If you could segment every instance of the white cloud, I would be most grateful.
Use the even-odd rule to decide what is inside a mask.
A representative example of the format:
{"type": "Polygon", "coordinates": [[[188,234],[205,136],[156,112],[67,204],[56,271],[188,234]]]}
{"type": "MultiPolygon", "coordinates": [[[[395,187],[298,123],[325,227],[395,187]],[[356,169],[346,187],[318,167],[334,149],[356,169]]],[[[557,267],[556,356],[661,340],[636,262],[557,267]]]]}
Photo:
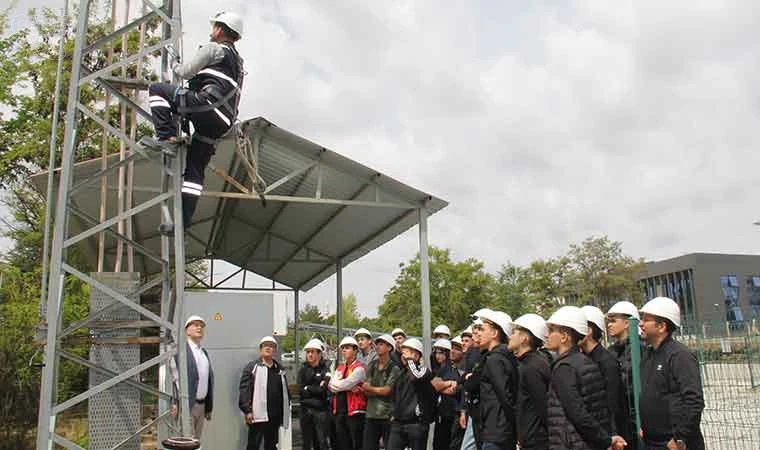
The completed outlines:
{"type": "MultiPolygon", "coordinates": [[[[224,9],[241,11],[246,17],[246,38],[238,45],[248,69],[242,115],[263,115],[277,124],[419,188],[449,200],[452,205],[431,219],[431,243],[452,249],[455,256],[483,258],[492,270],[508,260],[520,263],[562,253],[568,245],[595,233],[623,241],[629,254],[654,259],[696,251],[757,253],[760,248],[760,231],[750,225],[760,214],[754,194],[759,187],[758,72],[756,45],[760,37],[760,5],[754,1],[674,1],[468,2],[400,1],[380,2],[244,1],[226,1],[224,9]]],[[[355,292],[364,313],[373,313],[397,273],[397,264],[416,253],[416,229],[346,268],[344,292],[355,292]]],[[[208,19],[219,7],[210,2],[183,1],[186,53],[207,40],[208,19]]],[[[304,295],[304,300],[320,305],[335,292],[332,280],[304,295]]]]}

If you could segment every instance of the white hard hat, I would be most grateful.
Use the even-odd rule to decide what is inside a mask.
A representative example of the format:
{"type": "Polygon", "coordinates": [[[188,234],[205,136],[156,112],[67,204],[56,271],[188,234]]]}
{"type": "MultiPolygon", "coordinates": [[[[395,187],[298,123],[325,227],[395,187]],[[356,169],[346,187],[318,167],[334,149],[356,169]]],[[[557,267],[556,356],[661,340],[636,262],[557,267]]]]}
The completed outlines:
{"type": "Polygon", "coordinates": [[[494,311],[489,309],[478,317],[483,320],[487,320],[495,324],[501,329],[504,336],[507,337],[511,334],[512,328],[512,321],[511,317],[507,314],[503,312],[499,311],[494,311]]]}
{"type": "Polygon", "coordinates": [[[421,342],[417,339],[415,338],[411,338],[404,341],[405,342],[401,345],[402,349],[404,347],[410,348],[417,351],[421,354],[423,354],[423,346],[421,342]]]}
{"type": "Polygon", "coordinates": [[[309,340],[304,347],[304,351],[311,349],[320,351],[320,352],[324,350],[324,345],[322,341],[316,338],[312,338],[314,339],[309,340]]]}
{"type": "Polygon", "coordinates": [[[393,348],[395,345],[395,341],[390,334],[383,334],[374,339],[374,343],[383,342],[387,344],[393,348]]]}
{"type": "Polygon", "coordinates": [[[433,331],[433,335],[438,334],[444,334],[448,336],[452,335],[451,334],[449,327],[443,324],[441,324],[436,327],[433,331]]]}
{"type": "Polygon", "coordinates": [[[259,342],[259,349],[265,343],[271,343],[277,346],[277,341],[271,336],[264,336],[259,342]]]}
{"type": "Polygon", "coordinates": [[[372,338],[372,334],[365,328],[360,328],[354,332],[354,337],[357,338],[362,335],[366,335],[367,336],[371,339],[372,338]]]}
{"type": "Polygon", "coordinates": [[[618,314],[628,316],[632,316],[636,318],[636,319],[640,319],[638,308],[632,303],[627,301],[621,301],[616,303],[611,307],[607,313],[607,315],[618,314]]]}
{"type": "Polygon", "coordinates": [[[518,317],[513,323],[513,325],[518,326],[527,330],[534,336],[544,342],[548,333],[548,327],[546,326],[546,322],[539,314],[530,313],[518,317]]]}
{"type": "Polygon", "coordinates": [[[457,337],[452,338],[451,342],[452,346],[455,345],[457,345],[462,346],[463,344],[461,335],[455,336],[457,337]]]}
{"type": "Polygon", "coordinates": [[[357,347],[358,347],[358,343],[357,343],[356,339],[350,336],[347,336],[342,339],[340,343],[339,348],[341,348],[347,345],[351,345],[357,347]]]}
{"type": "Polygon", "coordinates": [[[580,308],[573,306],[564,306],[555,312],[546,322],[550,324],[568,327],[578,332],[583,336],[587,335],[588,328],[586,315],[580,308]]]}
{"type": "Polygon", "coordinates": [[[665,297],[656,297],[645,304],[640,310],[640,312],[649,314],[670,320],[675,326],[680,327],[681,325],[680,309],[677,303],[672,299],[665,297]]]}
{"type": "Polygon", "coordinates": [[[469,325],[461,334],[462,336],[467,335],[469,335],[471,338],[472,336],[472,325],[469,325]]]}
{"type": "Polygon", "coordinates": [[[437,339],[433,345],[434,348],[439,348],[444,349],[448,351],[450,351],[452,347],[451,342],[450,340],[446,339],[437,339]]]}
{"type": "Polygon", "coordinates": [[[586,316],[587,320],[595,325],[604,333],[605,327],[605,317],[603,312],[599,308],[589,305],[585,305],[581,309],[586,316]]]}
{"type": "Polygon", "coordinates": [[[484,314],[486,314],[491,311],[493,311],[489,308],[482,308],[473,313],[471,317],[474,319],[476,319],[480,317],[484,314]]]}
{"type": "Polygon", "coordinates": [[[400,328],[396,328],[391,332],[391,336],[394,337],[399,334],[403,335],[405,337],[407,336],[404,330],[400,328]]]}
{"type": "Polygon", "coordinates": [[[200,316],[196,315],[192,315],[187,318],[187,319],[185,323],[185,328],[186,328],[193,322],[198,321],[202,323],[205,327],[206,323],[205,320],[200,316]]]}
{"type": "Polygon", "coordinates": [[[233,31],[236,32],[241,38],[243,35],[243,22],[241,16],[235,13],[223,11],[218,13],[210,18],[210,23],[223,23],[233,31]]]}

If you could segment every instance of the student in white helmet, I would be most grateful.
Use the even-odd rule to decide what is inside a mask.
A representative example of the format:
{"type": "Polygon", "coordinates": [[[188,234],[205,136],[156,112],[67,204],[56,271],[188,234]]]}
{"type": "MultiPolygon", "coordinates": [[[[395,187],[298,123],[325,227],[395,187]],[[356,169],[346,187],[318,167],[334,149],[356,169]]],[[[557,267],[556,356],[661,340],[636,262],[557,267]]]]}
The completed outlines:
{"type": "Polygon", "coordinates": [[[422,342],[415,338],[406,339],[401,345],[403,366],[401,374],[394,387],[393,394],[393,407],[391,415],[391,431],[386,450],[403,450],[407,448],[414,450],[426,450],[429,426],[435,419],[435,393],[431,384],[433,375],[429,368],[425,367],[422,342]]]}
{"type": "Polygon", "coordinates": [[[477,429],[477,435],[482,450],[513,450],[516,445],[516,406],[518,383],[517,359],[506,347],[508,337],[511,333],[512,321],[510,316],[500,311],[486,311],[479,317],[483,322],[480,338],[480,345],[483,355],[479,364],[474,368],[472,374],[464,381],[468,391],[478,391],[478,403],[479,419],[474,425],[477,429]]]}
{"type": "Polygon", "coordinates": [[[360,450],[362,446],[367,399],[364,393],[359,387],[366,378],[366,368],[357,360],[358,344],[354,338],[349,336],[342,339],[340,343],[340,349],[343,361],[336,369],[329,383],[329,389],[334,393],[332,406],[337,438],[338,450],[360,450]]]}
{"type": "Polygon", "coordinates": [[[355,331],[354,336],[358,344],[359,351],[357,353],[357,359],[366,367],[370,362],[376,358],[376,353],[372,346],[372,334],[365,328],[360,328],[355,331]]]}
{"type": "MultiPolygon", "coordinates": [[[[450,340],[451,335],[450,330],[448,326],[444,324],[440,324],[433,330],[432,337],[432,341],[436,342],[441,339],[450,340]]],[[[431,370],[435,373],[438,368],[438,364],[435,357],[435,353],[431,353],[429,357],[431,370]]]]}
{"type": "Polygon", "coordinates": [[[701,417],[704,409],[704,397],[698,361],[688,348],[673,338],[673,334],[681,325],[680,308],[676,302],[666,297],[657,297],[646,303],[640,310],[642,318],[640,327],[649,346],[642,359],[641,366],[641,385],[640,408],[643,439],[646,449],[691,450],[705,450],[705,444],[700,428],[701,417]]]}
{"type": "Polygon", "coordinates": [[[451,429],[451,440],[449,446],[449,450],[460,450],[464,435],[466,429],[460,426],[460,416],[464,409],[464,395],[462,385],[462,377],[464,373],[462,366],[464,354],[462,336],[455,336],[451,341],[451,347],[450,357],[452,365],[456,372],[457,378],[456,397],[456,414],[451,429]]]}
{"type": "MultiPolygon", "coordinates": [[[[638,433],[636,429],[635,417],[632,413],[634,406],[634,388],[633,381],[629,325],[629,317],[640,318],[638,308],[633,304],[627,301],[621,301],[614,304],[608,311],[606,315],[606,324],[608,336],[612,342],[608,348],[617,359],[621,372],[621,381],[623,388],[623,399],[621,415],[618,419],[617,428],[618,433],[629,443],[629,448],[638,449],[638,433]]],[[[643,355],[645,347],[640,345],[640,355],[643,355]]]]}
{"type": "Polygon", "coordinates": [[[327,387],[330,377],[330,368],[322,356],[324,345],[319,339],[313,338],[304,347],[306,359],[299,371],[297,381],[300,394],[300,422],[302,434],[302,450],[310,450],[315,447],[320,450],[328,448],[328,428],[329,424],[327,392],[327,387]]]}
{"type": "Polygon", "coordinates": [[[623,388],[620,365],[614,355],[601,344],[605,326],[605,317],[603,312],[595,306],[587,305],[580,309],[586,314],[588,330],[586,336],[580,341],[579,345],[583,353],[590,357],[599,367],[605,382],[605,389],[610,417],[610,431],[614,434],[618,434],[622,436],[622,432],[618,431],[618,424],[626,421],[627,414],[624,404],[625,393],[623,388]]]}
{"type": "Polygon", "coordinates": [[[450,444],[452,427],[458,414],[458,404],[457,400],[458,386],[460,377],[458,372],[451,362],[450,356],[452,349],[452,343],[447,339],[439,339],[433,343],[433,355],[437,364],[437,368],[434,372],[434,377],[431,383],[437,394],[437,411],[433,442],[433,450],[448,450],[450,444]]]}
{"type": "Polygon", "coordinates": [[[551,371],[548,359],[539,349],[543,346],[548,330],[544,319],[538,315],[530,313],[521,316],[514,321],[512,333],[509,339],[508,349],[514,353],[518,360],[519,385],[517,397],[517,432],[518,442],[522,450],[545,450],[549,449],[547,422],[547,397],[549,384],[551,377],[551,371]]]}
{"type": "Polygon", "coordinates": [[[605,382],[598,367],[590,358],[579,351],[578,344],[588,331],[587,319],[585,314],[579,307],[565,306],[556,311],[547,321],[548,332],[545,346],[559,355],[552,366],[552,375],[547,405],[547,423],[550,449],[597,450],[605,450],[611,447],[615,450],[622,450],[626,444],[622,437],[610,433],[610,417],[606,401],[605,382]]]}
{"type": "Polygon", "coordinates": [[[477,425],[479,420],[479,410],[478,406],[479,398],[479,390],[476,385],[472,384],[468,386],[466,382],[480,362],[483,353],[481,351],[481,334],[483,330],[483,321],[477,316],[492,310],[485,308],[477,311],[473,316],[473,322],[471,327],[472,335],[471,345],[464,355],[462,381],[462,407],[459,418],[459,424],[461,428],[465,430],[460,450],[474,450],[480,447],[479,433],[479,429],[477,425]]]}
{"type": "Polygon", "coordinates": [[[276,450],[279,438],[279,427],[289,427],[289,394],[284,370],[281,365],[274,357],[277,347],[277,341],[271,336],[265,336],[259,342],[259,355],[257,359],[248,363],[243,370],[239,385],[239,408],[243,413],[249,430],[248,435],[247,450],[258,450],[263,442],[264,450],[276,450]]]}
{"type": "Polygon", "coordinates": [[[395,363],[401,367],[403,366],[402,355],[402,351],[401,346],[407,338],[407,336],[404,330],[400,328],[396,328],[390,333],[396,343],[395,349],[391,354],[391,358],[395,363]]]}
{"type": "Polygon", "coordinates": [[[363,445],[363,450],[378,450],[380,446],[380,438],[387,445],[390,432],[390,416],[392,408],[392,393],[396,382],[401,374],[401,367],[391,360],[390,355],[395,346],[395,341],[390,335],[385,334],[375,338],[375,345],[377,356],[367,366],[367,377],[361,388],[367,397],[366,419],[364,428],[363,445]]]}
{"type": "MultiPolygon", "coordinates": [[[[173,61],[172,70],[175,75],[188,81],[188,88],[167,83],[152,83],[148,89],[150,108],[158,142],[147,139],[142,141],[144,145],[161,147],[167,153],[174,154],[177,140],[178,118],[185,117],[192,123],[194,130],[187,155],[182,192],[183,223],[185,227],[190,227],[192,217],[203,188],[204,171],[216,149],[217,140],[228,132],[237,119],[241,90],[245,72],[242,59],[234,45],[243,35],[243,21],[238,14],[231,12],[221,12],[210,18],[211,26],[210,43],[204,46],[187,62],[173,61]]],[[[173,224],[162,224],[160,231],[165,234],[173,234],[173,224]]]]}

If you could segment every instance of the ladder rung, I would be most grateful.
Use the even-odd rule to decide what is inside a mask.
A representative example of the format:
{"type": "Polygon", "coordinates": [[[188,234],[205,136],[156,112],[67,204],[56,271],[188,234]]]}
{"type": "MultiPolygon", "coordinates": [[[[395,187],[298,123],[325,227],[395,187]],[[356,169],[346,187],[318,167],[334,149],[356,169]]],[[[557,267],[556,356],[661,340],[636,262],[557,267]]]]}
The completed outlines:
{"type": "Polygon", "coordinates": [[[125,78],[117,77],[98,77],[103,81],[107,82],[114,87],[121,88],[135,89],[142,90],[147,90],[150,83],[149,81],[142,79],[125,78]]]}

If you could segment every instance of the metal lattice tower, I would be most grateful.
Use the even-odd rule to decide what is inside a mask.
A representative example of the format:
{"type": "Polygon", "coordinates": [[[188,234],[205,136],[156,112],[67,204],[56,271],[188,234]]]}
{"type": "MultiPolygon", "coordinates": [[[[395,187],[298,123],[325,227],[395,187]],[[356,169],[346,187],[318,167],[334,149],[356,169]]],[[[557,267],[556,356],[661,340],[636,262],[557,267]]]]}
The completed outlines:
{"type": "MultiPolygon", "coordinates": [[[[138,215],[160,215],[163,222],[174,222],[177,230],[183,230],[181,204],[181,179],[185,148],[181,147],[175,159],[143,148],[135,142],[135,116],[144,122],[151,120],[150,111],[139,105],[145,102],[148,79],[144,73],[165,81],[170,58],[179,57],[181,40],[180,0],[165,0],[160,7],[148,0],[113,0],[112,9],[122,12],[123,26],[116,27],[116,20],[112,21],[112,32],[102,36],[87,36],[91,31],[92,9],[99,7],[93,0],[80,0],[65,119],[65,128],[51,246],[49,278],[43,275],[43,294],[49,286],[42,310],[47,320],[45,359],[42,377],[37,442],[37,450],[47,450],[56,445],[71,449],[82,449],[77,444],[56,433],[56,417],[73,406],[102,393],[125,385],[156,396],[159,400],[158,413],[153,421],[131,430],[132,436],[111,448],[119,448],[154,426],[166,424],[177,434],[188,435],[190,431],[190,414],[187,407],[186,355],[182,325],[185,272],[185,248],[183,232],[177,232],[173,239],[162,235],[160,254],[156,254],[131,237],[131,224],[138,215]],[[112,318],[116,309],[129,311],[128,317],[138,317],[129,328],[151,327],[160,329],[159,355],[124,370],[115,371],[66,351],[62,345],[66,337],[83,328],[87,329],[103,318],[112,318]],[[128,271],[132,270],[131,251],[161,264],[162,272],[153,278],[131,276],[127,291],[116,289],[103,282],[98,274],[90,274],[67,259],[67,249],[87,240],[100,240],[100,257],[98,272],[103,272],[102,255],[105,236],[117,242],[119,254],[124,250],[128,256],[128,271]],[[74,184],[73,169],[79,144],[77,126],[84,121],[96,124],[106,133],[120,142],[121,152],[118,158],[104,158],[102,170],[74,184]],[[161,167],[161,191],[148,200],[132,206],[129,168],[137,158],[146,158],[161,167]],[[105,207],[101,207],[101,217],[92,217],[77,206],[77,194],[100,181],[103,193],[107,188],[105,180],[117,173],[119,180],[119,206],[109,215],[105,207]],[[62,318],[67,299],[63,281],[68,278],[78,278],[100,296],[87,318],[73,323],[64,324],[62,318]],[[61,358],[90,368],[90,388],[67,399],[59,399],[57,395],[61,358]],[[121,127],[115,127],[106,117],[80,102],[80,92],[92,88],[114,100],[122,112],[121,127]],[[88,55],[121,40],[124,50],[128,37],[139,31],[141,37],[137,52],[124,55],[116,61],[111,58],[101,67],[88,66],[88,55]],[[140,305],[140,295],[157,287],[161,290],[159,315],[140,305]],[[157,366],[159,374],[158,387],[141,382],[139,375],[157,366]],[[157,26],[160,34],[149,40],[143,38],[147,25],[157,26]],[[127,110],[132,116],[132,132],[127,132],[124,118],[127,110]],[[169,409],[174,401],[179,407],[178,419],[173,419],[169,409]],[[74,233],[68,223],[73,218],[83,226],[74,233]]],[[[117,264],[116,272],[123,270],[117,264]]]]}

